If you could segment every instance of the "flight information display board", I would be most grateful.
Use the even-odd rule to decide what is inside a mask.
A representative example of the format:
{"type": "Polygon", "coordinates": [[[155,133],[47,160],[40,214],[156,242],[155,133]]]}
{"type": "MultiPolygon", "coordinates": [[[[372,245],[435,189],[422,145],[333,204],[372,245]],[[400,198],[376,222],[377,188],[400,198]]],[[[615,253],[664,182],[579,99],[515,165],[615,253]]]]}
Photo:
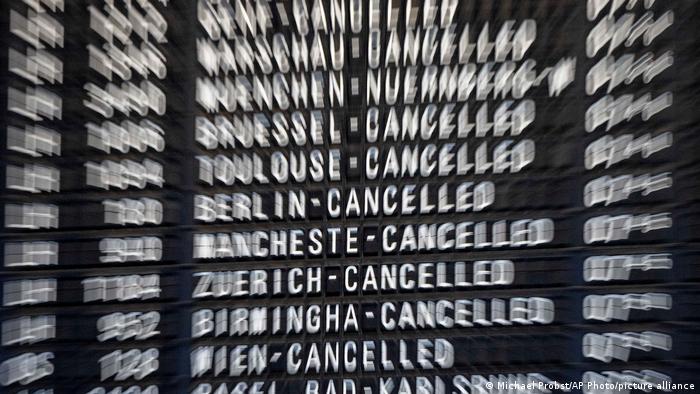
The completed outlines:
{"type": "Polygon", "coordinates": [[[697,77],[700,3],[688,0],[7,0],[1,2],[0,99],[1,296],[0,392],[18,394],[455,394],[696,392],[700,386],[700,200],[700,145],[697,77]]]}

